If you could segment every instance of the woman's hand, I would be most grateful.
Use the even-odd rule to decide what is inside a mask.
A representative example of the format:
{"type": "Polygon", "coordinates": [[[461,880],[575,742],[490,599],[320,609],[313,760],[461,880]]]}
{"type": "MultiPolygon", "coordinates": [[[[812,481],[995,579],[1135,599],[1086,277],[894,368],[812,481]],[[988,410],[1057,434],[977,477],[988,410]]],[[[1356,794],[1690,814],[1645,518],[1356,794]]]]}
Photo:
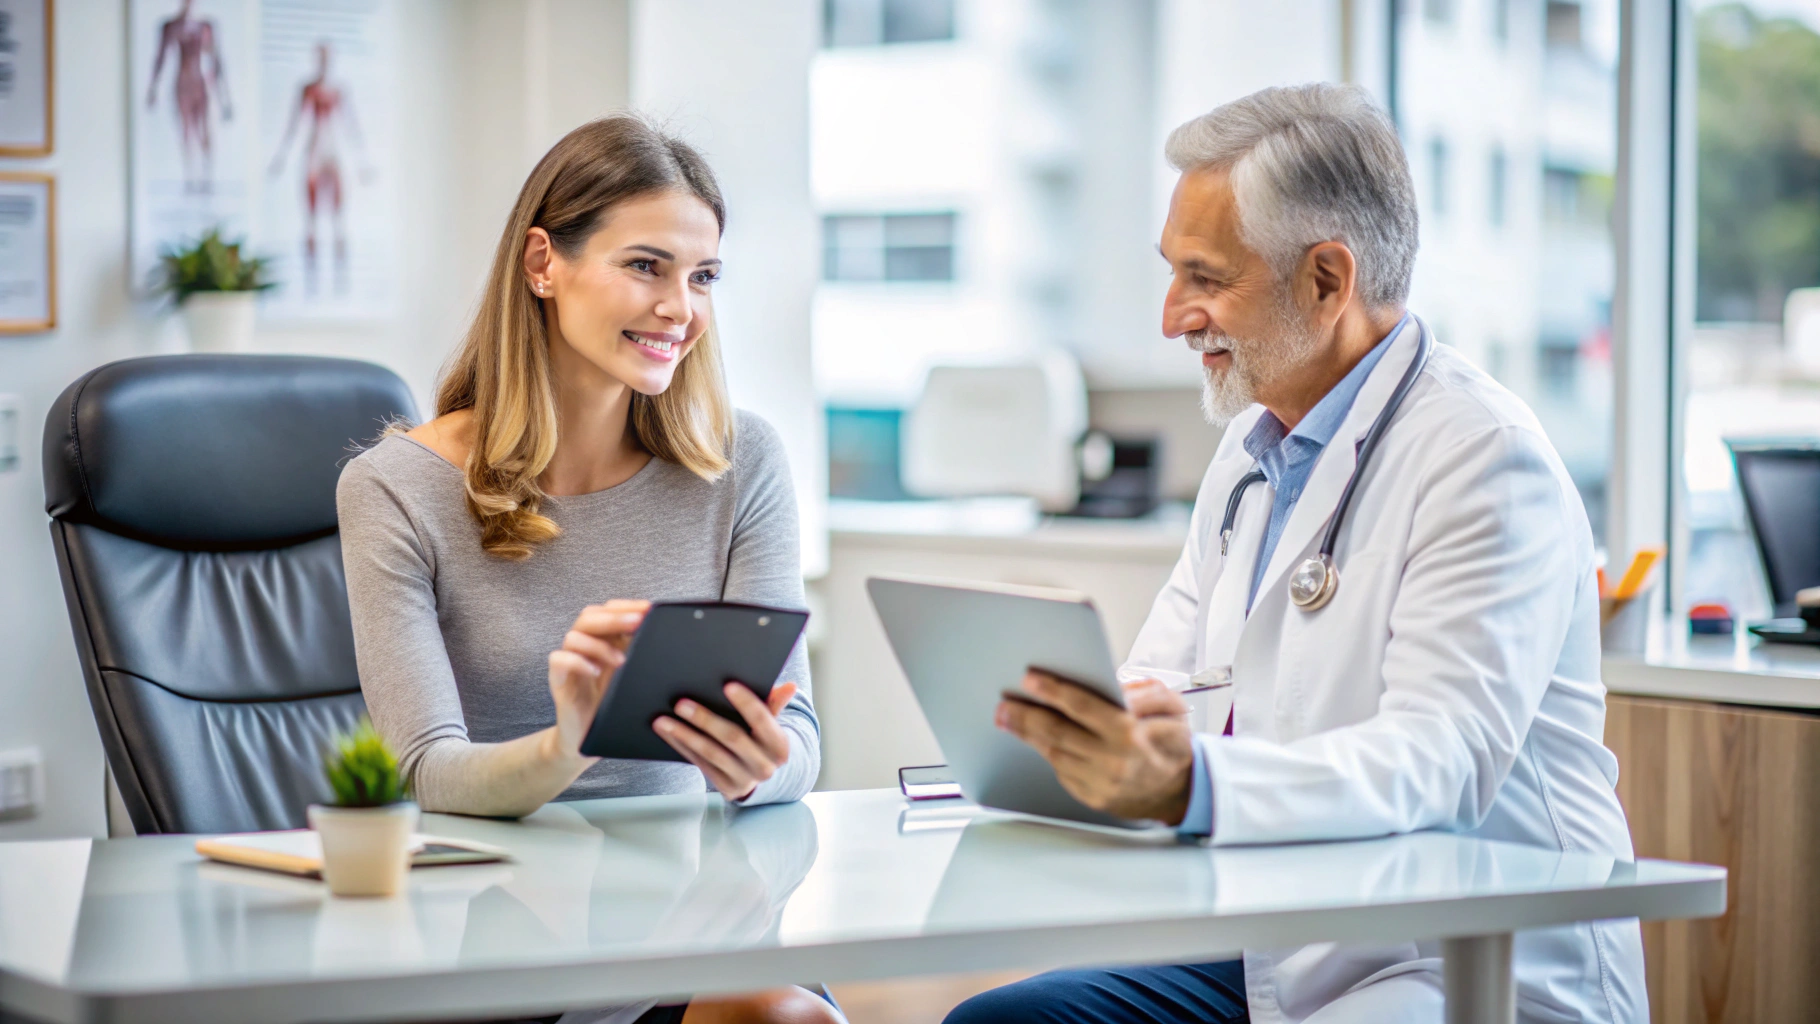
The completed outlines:
{"type": "Polygon", "coordinates": [[[625,649],[651,606],[648,600],[613,600],[584,608],[565,637],[562,648],[549,654],[549,684],[556,711],[556,726],[547,734],[553,747],[549,752],[555,758],[583,758],[578,748],[593,723],[598,706],[615,671],[625,660],[625,649]]]}
{"type": "Polygon", "coordinates": [[[789,735],[776,719],[798,689],[793,682],[780,683],[772,689],[768,701],[761,701],[747,686],[736,682],[725,685],[724,693],[745,720],[745,727],[728,720],[692,700],[683,699],[674,706],[675,717],[660,716],[653,725],[654,731],[701,771],[725,798],[736,802],[747,798],[786,762],[790,753],[789,735]]]}

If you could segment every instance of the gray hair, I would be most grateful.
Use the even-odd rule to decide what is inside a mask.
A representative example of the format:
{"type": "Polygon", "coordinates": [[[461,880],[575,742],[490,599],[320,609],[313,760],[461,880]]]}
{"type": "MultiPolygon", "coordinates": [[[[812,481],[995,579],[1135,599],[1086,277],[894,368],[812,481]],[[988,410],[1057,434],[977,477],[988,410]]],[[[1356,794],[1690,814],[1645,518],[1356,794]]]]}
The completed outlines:
{"type": "Polygon", "coordinates": [[[1311,246],[1326,241],[1342,242],[1355,254],[1359,298],[1370,309],[1402,306],[1407,297],[1418,244],[1418,221],[1413,184],[1406,157],[1393,124],[1360,87],[1317,83],[1297,86],[1268,88],[1221,106],[1174,129],[1165,145],[1166,158],[1179,171],[1228,168],[1238,213],[1241,237],[1286,279],[1311,246]]]}

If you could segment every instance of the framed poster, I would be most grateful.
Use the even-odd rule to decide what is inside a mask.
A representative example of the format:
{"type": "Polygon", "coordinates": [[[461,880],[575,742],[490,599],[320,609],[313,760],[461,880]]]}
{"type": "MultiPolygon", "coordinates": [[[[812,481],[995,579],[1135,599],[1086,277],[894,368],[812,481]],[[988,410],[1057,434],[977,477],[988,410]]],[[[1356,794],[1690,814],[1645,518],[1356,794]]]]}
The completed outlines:
{"type": "Polygon", "coordinates": [[[53,52],[54,0],[0,0],[0,157],[36,157],[51,154],[53,146],[53,52]]]}
{"type": "Polygon", "coordinates": [[[213,228],[232,241],[251,234],[257,134],[253,85],[256,23],[253,0],[128,0],[131,202],[129,275],[135,292],[146,294],[156,278],[160,250],[192,241],[213,228]]]}
{"type": "Polygon", "coordinates": [[[19,334],[49,331],[55,327],[55,183],[50,175],[26,172],[0,172],[0,334],[19,334]]]}
{"type": "Polygon", "coordinates": [[[261,299],[261,318],[266,322],[385,319],[397,314],[396,189],[400,184],[391,164],[396,50],[391,0],[260,0],[260,156],[265,174],[256,221],[260,252],[273,258],[276,286],[261,299]]]}

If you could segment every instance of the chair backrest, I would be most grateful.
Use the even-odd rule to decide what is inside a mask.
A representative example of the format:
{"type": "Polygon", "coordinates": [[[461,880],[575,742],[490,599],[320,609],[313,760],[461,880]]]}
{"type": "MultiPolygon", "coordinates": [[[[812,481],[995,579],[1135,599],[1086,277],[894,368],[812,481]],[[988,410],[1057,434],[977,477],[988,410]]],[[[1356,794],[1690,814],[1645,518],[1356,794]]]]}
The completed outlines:
{"type": "Polygon", "coordinates": [[[327,796],[319,759],[328,737],[351,726],[363,714],[337,529],[335,490],[341,466],[394,419],[415,414],[409,390],[385,368],[350,360],[285,356],[197,355],[131,359],[102,366],[69,385],[47,415],[43,452],[47,508],[73,633],[103,745],[134,826],[139,833],[213,832],[302,827],[307,805],[327,796]]]}
{"type": "Polygon", "coordinates": [[[1798,590],[1820,585],[1820,438],[1799,440],[1729,441],[1742,496],[1777,616],[1798,615],[1795,603],[1798,590]]]}

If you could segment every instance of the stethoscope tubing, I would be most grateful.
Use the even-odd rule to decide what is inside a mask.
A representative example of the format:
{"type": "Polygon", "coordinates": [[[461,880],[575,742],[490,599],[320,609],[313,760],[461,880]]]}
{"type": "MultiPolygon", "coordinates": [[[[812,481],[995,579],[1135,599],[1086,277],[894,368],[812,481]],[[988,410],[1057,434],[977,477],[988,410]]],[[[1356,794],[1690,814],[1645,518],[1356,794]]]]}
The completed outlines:
{"type": "MultiPolygon", "coordinates": [[[[1432,336],[1424,321],[1410,314],[1419,331],[1416,353],[1380,413],[1374,420],[1360,446],[1353,471],[1329,520],[1318,555],[1331,560],[1347,512],[1366,466],[1392,419],[1428,362],[1433,346],[1432,336]]],[[[1243,496],[1252,485],[1267,479],[1262,471],[1254,468],[1237,482],[1229,496],[1220,532],[1222,557],[1226,554],[1243,496]]]]}

